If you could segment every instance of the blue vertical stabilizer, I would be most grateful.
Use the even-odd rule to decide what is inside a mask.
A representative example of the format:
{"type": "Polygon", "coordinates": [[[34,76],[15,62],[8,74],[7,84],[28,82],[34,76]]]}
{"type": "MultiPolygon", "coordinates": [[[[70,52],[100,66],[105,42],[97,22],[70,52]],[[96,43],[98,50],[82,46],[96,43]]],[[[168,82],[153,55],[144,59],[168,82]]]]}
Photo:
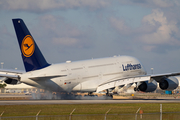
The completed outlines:
{"type": "Polygon", "coordinates": [[[26,72],[39,69],[49,66],[49,65],[46,61],[44,57],[38,47],[32,36],[26,26],[22,19],[14,19],[12,20],[13,22],[16,33],[19,44],[20,49],[22,54],[22,58],[24,63],[24,65],[26,72]]]}

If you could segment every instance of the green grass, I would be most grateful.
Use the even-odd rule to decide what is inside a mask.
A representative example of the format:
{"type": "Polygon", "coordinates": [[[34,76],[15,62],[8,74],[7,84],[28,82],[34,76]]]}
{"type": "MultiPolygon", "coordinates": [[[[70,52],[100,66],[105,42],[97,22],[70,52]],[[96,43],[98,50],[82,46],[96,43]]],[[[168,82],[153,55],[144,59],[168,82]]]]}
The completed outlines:
{"type": "MultiPolygon", "coordinates": [[[[0,114],[4,111],[3,117],[8,116],[35,116],[38,112],[40,109],[41,111],[39,115],[69,115],[74,108],[76,108],[76,109],[73,114],[73,115],[88,114],[105,114],[111,107],[109,114],[135,114],[139,107],[145,112],[143,113],[158,113],[160,108],[160,104],[158,103],[129,103],[125,104],[82,104],[64,105],[65,104],[59,105],[60,104],[56,105],[1,105],[0,108],[0,114]]],[[[180,103],[164,103],[162,104],[163,110],[163,112],[180,112],[180,103]]]]}

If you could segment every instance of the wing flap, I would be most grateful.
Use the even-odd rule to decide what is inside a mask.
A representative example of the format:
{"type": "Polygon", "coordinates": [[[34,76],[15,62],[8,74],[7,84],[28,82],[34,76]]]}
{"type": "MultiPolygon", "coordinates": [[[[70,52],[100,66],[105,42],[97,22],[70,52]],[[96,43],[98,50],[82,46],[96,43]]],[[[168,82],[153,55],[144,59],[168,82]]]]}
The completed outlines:
{"type": "Polygon", "coordinates": [[[178,73],[171,73],[159,74],[149,75],[139,76],[128,78],[119,79],[107,82],[102,84],[98,86],[96,92],[99,92],[103,90],[119,86],[131,83],[146,81],[152,82],[153,80],[157,80],[155,81],[160,82],[163,77],[167,77],[180,75],[180,72],[176,72],[178,73]]]}
{"type": "Polygon", "coordinates": [[[102,85],[99,85],[96,91],[97,92],[99,92],[103,90],[115,87],[122,85],[128,84],[131,83],[145,81],[150,80],[151,76],[141,76],[139,77],[135,77],[123,79],[120,79],[113,81],[101,84],[102,85]]]}

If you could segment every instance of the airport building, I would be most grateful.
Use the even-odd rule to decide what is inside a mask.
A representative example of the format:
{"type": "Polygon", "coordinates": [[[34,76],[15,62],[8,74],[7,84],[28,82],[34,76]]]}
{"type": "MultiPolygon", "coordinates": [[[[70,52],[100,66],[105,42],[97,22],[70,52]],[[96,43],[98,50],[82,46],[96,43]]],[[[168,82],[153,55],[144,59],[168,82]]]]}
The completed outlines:
{"type": "Polygon", "coordinates": [[[39,89],[35,87],[33,87],[22,83],[17,85],[12,85],[6,84],[8,85],[4,88],[6,89],[0,89],[0,93],[25,93],[23,94],[29,93],[33,93],[31,92],[36,93],[38,91],[44,91],[40,89],[39,89]]]}

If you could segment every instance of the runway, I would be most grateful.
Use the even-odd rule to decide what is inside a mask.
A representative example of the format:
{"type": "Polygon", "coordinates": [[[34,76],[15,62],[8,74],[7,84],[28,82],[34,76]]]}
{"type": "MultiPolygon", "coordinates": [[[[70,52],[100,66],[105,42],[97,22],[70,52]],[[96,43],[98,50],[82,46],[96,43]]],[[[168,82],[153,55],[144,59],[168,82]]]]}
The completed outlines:
{"type": "Polygon", "coordinates": [[[0,105],[34,105],[51,104],[111,104],[120,103],[118,104],[125,103],[180,103],[180,100],[178,99],[148,99],[144,100],[20,100],[14,101],[16,100],[12,101],[0,101],[0,105]]]}
{"type": "Polygon", "coordinates": [[[47,99],[45,100],[41,99],[33,99],[31,95],[17,94],[0,94],[0,105],[30,105],[47,104],[104,104],[127,103],[180,103],[180,97],[166,96],[158,96],[155,98],[151,97],[153,98],[146,97],[146,96],[142,98],[138,97],[132,98],[134,97],[127,98],[129,97],[120,97],[122,96],[117,97],[113,97],[113,100],[112,98],[104,99],[107,98],[103,96],[99,97],[81,97],[81,99],[62,100],[58,99],[51,100],[47,99]]]}
{"type": "Polygon", "coordinates": [[[10,97],[8,98],[13,97],[31,97],[31,95],[19,94],[0,94],[0,98],[5,98],[10,97]]]}

